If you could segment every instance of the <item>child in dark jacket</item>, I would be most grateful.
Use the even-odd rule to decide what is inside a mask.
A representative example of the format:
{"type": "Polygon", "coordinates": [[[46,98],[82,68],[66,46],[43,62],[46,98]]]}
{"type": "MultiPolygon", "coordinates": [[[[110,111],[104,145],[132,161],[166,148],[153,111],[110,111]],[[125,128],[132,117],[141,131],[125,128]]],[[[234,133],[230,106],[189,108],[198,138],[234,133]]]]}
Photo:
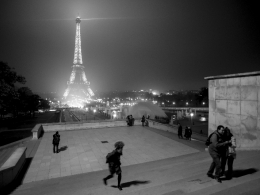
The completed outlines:
{"type": "Polygon", "coordinates": [[[110,175],[103,179],[105,185],[107,185],[107,180],[113,177],[115,173],[118,175],[118,189],[121,190],[122,190],[121,184],[122,172],[121,167],[120,156],[122,155],[122,151],[124,146],[124,143],[120,141],[115,143],[115,150],[112,151],[112,152],[107,155],[107,159],[106,163],[108,163],[109,167],[110,175]]]}

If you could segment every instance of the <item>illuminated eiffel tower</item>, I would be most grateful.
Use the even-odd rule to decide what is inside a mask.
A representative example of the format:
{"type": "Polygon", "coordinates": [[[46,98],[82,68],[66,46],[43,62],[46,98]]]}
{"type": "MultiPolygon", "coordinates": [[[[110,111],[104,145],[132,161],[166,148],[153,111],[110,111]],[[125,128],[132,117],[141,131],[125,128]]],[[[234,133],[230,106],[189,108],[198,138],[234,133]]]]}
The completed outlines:
{"type": "Polygon", "coordinates": [[[72,69],[73,67],[72,72],[70,76],[70,80],[68,82],[68,86],[63,96],[63,103],[68,105],[72,107],[83,107],[84,105],[85,104],[90,102],[94,98],[94,94],[92,90],[90,88],[90,82],[88,82],[85,74],[84,69],[82,58],[81,45],[80,24],[81,20],[79,16],[76,19],[76,29],[75,46],[74,59],[72,69]]]}

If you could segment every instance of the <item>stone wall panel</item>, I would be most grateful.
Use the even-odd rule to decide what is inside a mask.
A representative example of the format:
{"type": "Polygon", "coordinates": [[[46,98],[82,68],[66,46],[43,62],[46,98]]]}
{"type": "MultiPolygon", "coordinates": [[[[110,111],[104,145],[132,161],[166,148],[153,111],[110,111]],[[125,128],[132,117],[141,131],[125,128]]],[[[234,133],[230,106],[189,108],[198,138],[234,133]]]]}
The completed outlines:
{"type": "Polygon", "coordinates": [[[226,99],[226,86],[218,86],[220,87],[216,87],[215,90],[215,99],[226,99]]]}
{"type": "Polygon", "coordinates": [[[226,98],[232,100],[240,100],[240,96],[241,94],[240,90],[240,86],[227,86],[226,91],[226,98]]]}
{"type": "Polygon", "coordinates": [[[216,123],[216,127],[219,125],[227,126],[227,120],[226,113],[216,113],[216,118],[215,116],[216,123]]]}
{"type": "Polygon", "coordinates": [[[216,130],[216,125],[214,124],[209,123],[208,130],[208,135],[209,135],[216,130]]]}
{"type": "Polygon", "coordinates": [[[255,100],[259,99],[257,98],[258,94],[258,87],[256,86],[241,86],[241,100],[255,100]]]}
{"type": "Polygon", "coordinates": [[[209,100],[209,112],[215,112],[216,106],[216,101],[212,100],[209,100]]]}
{"type": "Polygon", "coordinates": [[[241,115],[241,134],[242,134],[244,138],[251,140],[255,140],[257,137],[257,117],[249,116],[247,116],[241,115]]]}
{"type": "Polygon", "coordinates": [[[254,147],[255,144],[256,146],[257,140],[257,119],[256,117],[246,116],[241,115],[241,138],[242,140],[241,147],[247,148],[254,147]]]}
{"type": "Polygon", "coordinates": [[[224,113],[228,112],[227,111],[227,100],[216,100],[216,108],[215,112],[224,113]]]}
{"type": "Polygon", "coordinates": [[[228,100],[227,103],[227,113],[236,114],[240,114],[240,101],[228,100]]]}
{"type": "Polygon", "coordinates": [[[209,91],[209,95],[208,93],[209,100],[215,100],[215,87],[209,87],[208,89],[209,91]]]}
{"type": "Polygon", "coordinates": [[[231,78],[227,79],[227,85],[230,86],[231,85],[236,86],[240,86],[241,82],[240,84],[240,78],[231,78]]]}
{"type": "Polygon", "coordinates": [[[219,80],[215,80],[215,85],[216,87],[221,86],[226,86],[227,84],[227,79],[217,79],[219,80]]]}
{"type": "Polygon", "coordinates": [[[236,136],[240,136],[240,130],[241,126],[240,115],[236,114],[229,114],[225,115],[227,116],[227,123],[226,121],[227,127],[231,129],[233,135],[236,136]]]}
{"type": "Polygon", "coordinates": [[[209,87],[210,88],[211,87],[215,87],[215,80],[210,80],[208,81],[209,87]]]}
{"type": "Polygon", "coordinates": [[[252,76],[248,77],[241,77],[241,85],[257,85],[257,77],[255,76],[252,76]]]}
{"type": "Polygon", "coordinates": [[[258,105],[257,101],[241,101],[241,115],[250,116],[258,117],[257,116],[257,109],[258,107],[257,103],[258,105]]]}
{"type": "Polygon", "coordinates": [[[215,124],[216,123],[215,116],[215,112],[209,112],[209,118],[208,123],[215,124]]]}
{"type": "Polygon", "coordinates": [[[257,77],[257,86],[260,86],[260,75],[258,76],[257,77]]]}

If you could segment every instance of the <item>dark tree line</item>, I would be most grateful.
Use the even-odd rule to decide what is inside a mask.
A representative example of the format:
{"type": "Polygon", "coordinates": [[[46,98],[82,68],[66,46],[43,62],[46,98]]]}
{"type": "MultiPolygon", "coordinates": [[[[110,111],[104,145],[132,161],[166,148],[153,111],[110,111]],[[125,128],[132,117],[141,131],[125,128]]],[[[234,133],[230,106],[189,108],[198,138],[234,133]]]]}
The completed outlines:
{"type": "Polygon", "coordinates": [[[12,113],[15,119],[17,117],[19,113],[30,113],[30,116],[34,116],[34,112],[38,110],[38,108],[43,107],[48,108],[49,104],[38,95],[33,93],[28,87],[17,87],[16,84],[24,84],[26,83],[26,79],[22,76],[17,74],[13,68],[9,67],[7,63],[3,62],[0,62],[0,114],[2,118],[4,114],[11,113],[12,113]]]}

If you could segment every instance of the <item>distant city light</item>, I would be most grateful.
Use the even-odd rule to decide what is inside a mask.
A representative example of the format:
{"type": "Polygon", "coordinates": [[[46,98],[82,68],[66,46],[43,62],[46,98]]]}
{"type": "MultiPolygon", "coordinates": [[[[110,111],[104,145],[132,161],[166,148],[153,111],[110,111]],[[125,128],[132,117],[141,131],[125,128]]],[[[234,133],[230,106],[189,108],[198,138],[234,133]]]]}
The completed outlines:
{"type": "Polygon", "coordinates": [[[188,105],[188,102],[186,102],[186,105],[188,105]]]}
{"type": "Polygon", "coordinates": [[[172,103],[175,105],[175,102],[172,103]]]}
{"type": "Polygon", "coordinates": [[[206,102],[203,102],[203,106],[205,103],[206,102]]]}

